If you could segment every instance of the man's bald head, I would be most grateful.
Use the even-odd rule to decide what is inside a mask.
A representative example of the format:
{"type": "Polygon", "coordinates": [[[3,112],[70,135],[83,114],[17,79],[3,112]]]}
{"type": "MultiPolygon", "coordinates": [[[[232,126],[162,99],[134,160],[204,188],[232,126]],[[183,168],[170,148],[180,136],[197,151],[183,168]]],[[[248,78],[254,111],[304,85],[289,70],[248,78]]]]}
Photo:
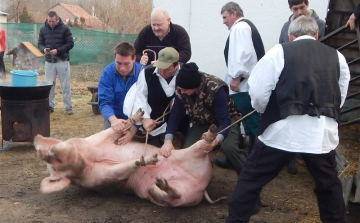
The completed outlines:
{"type": "Polygon", "coordinates": [[[162,39],[167,35],[170,30],[170,22],[171,18],[169,17],[168,13],[165,9],[161,8],[154,8],[151,14],[151,26],[153,31],[155,35],[161,39],[162,39]]]}

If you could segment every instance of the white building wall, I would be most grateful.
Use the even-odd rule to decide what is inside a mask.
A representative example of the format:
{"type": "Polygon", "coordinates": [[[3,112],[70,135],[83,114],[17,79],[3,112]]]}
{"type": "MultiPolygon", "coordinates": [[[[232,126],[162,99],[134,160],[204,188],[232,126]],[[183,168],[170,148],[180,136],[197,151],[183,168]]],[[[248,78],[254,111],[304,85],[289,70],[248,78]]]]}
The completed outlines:
{"type": "MultiPolygon", "coordinates": [[[[188,31],[192,47],[192,51],[191,62],[196,62],[201,70],[210,74],[216,75],[223,78],[225,70],[225,62],[223,52],[227,37],[229,33],[228,29],[222,22],[222,18],[220,13],[222,6],[228,2],[228,0],[153,0],[154,7],[162,7],[168,10],[172,22],[182,26],[188,31]]],[[[266,52],[278,43],[281,28],[292,13],[289,8],[286,0],[238,0],[236,1],[244,11],[244,17],[252,21],[260,32],[263,40],[266,52]]],[[[309,0],[309,8],[314,9],[321,19],[325,20],[328,4],[328,0],[309,0]]]]}

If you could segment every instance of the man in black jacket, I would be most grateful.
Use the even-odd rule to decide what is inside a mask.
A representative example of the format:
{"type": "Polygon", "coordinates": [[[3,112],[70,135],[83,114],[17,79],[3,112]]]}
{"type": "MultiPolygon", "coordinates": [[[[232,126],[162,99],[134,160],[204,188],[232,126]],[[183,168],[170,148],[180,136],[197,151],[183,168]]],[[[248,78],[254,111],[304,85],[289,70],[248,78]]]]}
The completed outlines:
{"type": "Polygon", "coordinates": [[[160,50],[166,47],[173,47],[178,51],[179,55],[179,63],[185,63],[190,60],[191,54],[191,48],[189,36],[185,29],[179,25],[171,23],[171,19],[168,14],[166,10],[162,8],[155,8],[151,14],[151,24],[144,27],[140,32],[134,44],[136,51],[136,61],[140,62],[144,66],[149,65],[155,58],[152,52],[148,52],[143,55],[143,50],[148,49],[154,50],[156,53],[156,57],[160,50]]]}
{"type": "Polygon", "coordinates": [[[60,81],[63,98],[63,103],[66,111],[68,115],[73,115],[71,99],[70,76],[69,51],[73,48],[74,44],[72,34],[70,30],[62,21],[55,11],[49,11],[47,21],[46,19],[45,24],[40,30],[38,42],[38,47],[41,51],[45,53],[45,77],[46,81],[53,83],[50,93],[49,98],[49,106],[50,112],[53,112],[55,107],[55,98],[54,100],[55,93],[56,75],[58,75],[60,81]]]}

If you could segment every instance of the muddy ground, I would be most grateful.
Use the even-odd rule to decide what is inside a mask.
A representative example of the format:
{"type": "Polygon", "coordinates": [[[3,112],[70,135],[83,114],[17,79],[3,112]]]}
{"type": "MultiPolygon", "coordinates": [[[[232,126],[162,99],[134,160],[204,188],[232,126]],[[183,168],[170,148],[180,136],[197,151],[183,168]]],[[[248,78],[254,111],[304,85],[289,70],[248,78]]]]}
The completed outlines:
{"type": "MultiPolygon", "coordinates": [[[[114,193],[109,194],[103,193],[98,193],[72,186],[60,192],[44,195],[40,193],[39,186],[42,179],[48,176],[45,163],[36,159],[34,146],[30,143],[12,142],[6,150],[0,152],[0,222],[24,222],[35,223],[58,222],[79,222],[100,223],[121,222],[125,223],[178,222],[205,223],[224,222],[227,212],[227,200],[213,206],[205,200],[195,207],[181,208],[164,208],[139,198],[132,194],[114,193]]],[[[263,206],[258,213],[252,217],[250,222],[259,223],[292,222],[320,222],[318,214],[316,198],[313,192],[314,182],[305,167],[298,165],[299,171],[297,176],[289,175],[284,168],[277,178],[267,185],[263,190],[261,196],[263,206]]],[[[51,132],[51,137],[63,140],[73,137],[85,137],[93,134],[101,130],[103,120],[101,115],[94,115],[91,108],[87,103],[92,97],[86,86],[97,85],[97,78],[100,71],[93,70],[87,66],[77,68],[72,66],[72,94],[74,115],[70,116],[66,115],[62,102],[59,86],[56,95],[57,105],[50,118],[51,132]]],[[[235,171],[214,166],[214,176],[208,187],[209,195],[214,199],[224,196],[230,196],[236,183],[237,179],[235,171]]],[[[341,144],[350,149],[359,149],[359,126],[354,126],[349,130],[342,130],[345,140],[341,140],[341,144]]],[[[358,222],[360,205],[350,204],[348,218],[348,222],[358,222]]],[[[223,156],[222,152],[218,150],[209,154],[213,161],[218,156],[223,156]]],[[[40,73],[39,79],[44,78],[40,73]]]]}

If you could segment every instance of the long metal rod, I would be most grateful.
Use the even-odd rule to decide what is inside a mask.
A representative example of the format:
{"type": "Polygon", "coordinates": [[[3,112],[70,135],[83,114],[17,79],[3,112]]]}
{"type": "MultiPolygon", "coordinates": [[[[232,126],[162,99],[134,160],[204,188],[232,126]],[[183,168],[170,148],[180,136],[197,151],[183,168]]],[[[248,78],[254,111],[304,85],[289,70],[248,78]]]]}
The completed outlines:
{"type": "Polygon", "coordinates": [[[235,124],[241,121],[247,117],[251,115],[255,112],[257,111],[255,110],[254,110],[250,112],[244,116],[233,123],[217,133],[218,134],[219,134],[231,127],[235,124]]]}
{"type": "Polygon", "coordinates": [[[318,41],[323,42],[328,39],[337,34],[343,30],[346,29],[345,25],[342,26],[335,30],[323,37],[318,41]]]}
{"type": "Polygon", "coordinates": [[[349,62],[348,61],[348,65],[351,65],[359,61],[360,60],[360,56],[359,58],[357,58],[349,62]]]}
{"type": "Polygon", "coordinates": [[[356,106],[352,108],[350,108],[346,110],[341,111],[340,114],[342,114],[355,110],[360,108],[360,105],[359,105],[357,106],[356,106]]]}
{"type": "Polygon", "coordinates": [[[342,127],[347,126],[353,124],[360,123],[360,119],[356,119],[354,120],[340,124],[339,127],[342,127]]]}
{"type": "Polygon", "coordinates": [[[357,76],[349,80],[351,81],[348,82],[352,82],[358,80],[360,77],[360,75],[357,76]]]}
{"type": "Polygon", "coordinates": [[[336,49],[339,51],[340,51],[345,48],[346,48],[351,45],[359,41],[358,40],[357,38],[344,45],[336,49]]]}
{"type": "Polygon", "coordinates": [[[347,96],[345,100],[352,98],[358,95],[360,95],[360,91],[357,92],[347,96]]]}

